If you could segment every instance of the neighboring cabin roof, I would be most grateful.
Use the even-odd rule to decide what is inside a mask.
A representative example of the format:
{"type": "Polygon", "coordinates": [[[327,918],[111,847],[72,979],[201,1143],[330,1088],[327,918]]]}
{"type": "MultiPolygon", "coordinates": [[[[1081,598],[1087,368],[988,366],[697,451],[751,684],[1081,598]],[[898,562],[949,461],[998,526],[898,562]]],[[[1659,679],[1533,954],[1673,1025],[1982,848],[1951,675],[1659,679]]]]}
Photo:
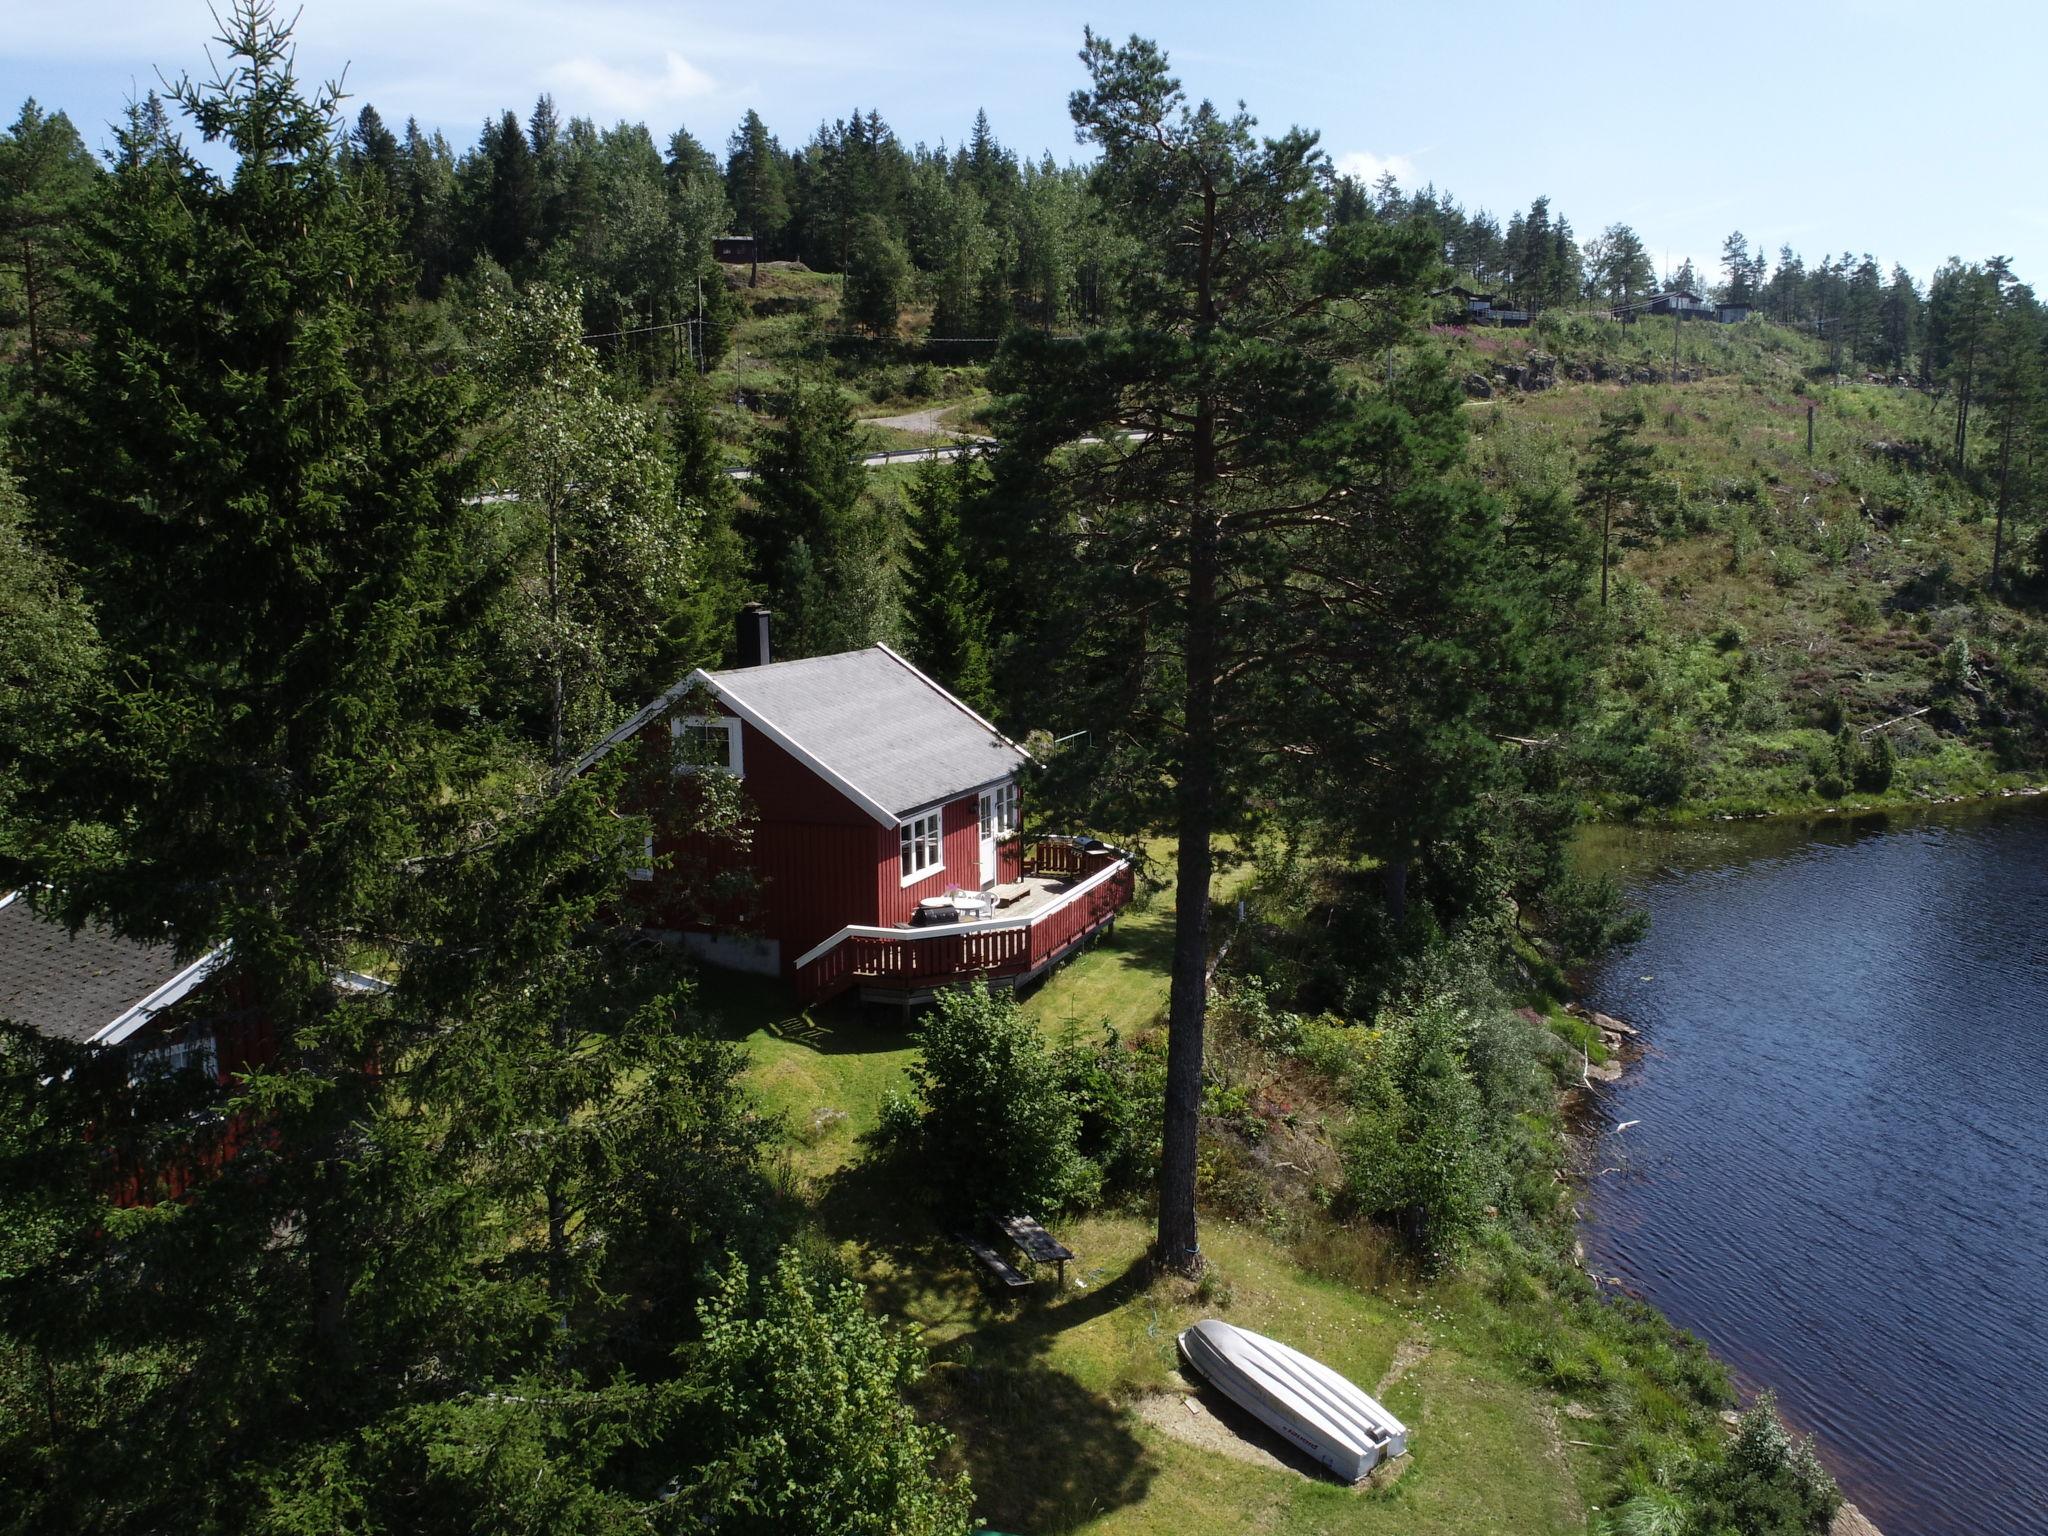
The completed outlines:
{"type": "Polygon", "coordinates": [[[992,725],[885,645],[869,649],[712,673],[699,671],[649,704],[586,755],[577,766],[586,768],[697,686],[706,688],[730,711],[758,729],[884,825],[1013,775],[1027,756],[992,725]]]}
{"type": "Polygon", "coordinates": [[[35,912],[16,892],[0,896],[0,1016],[51,1037],[78,1043],[118,1044],[195,987],[214,966],[218,951],[191,962],[180,962],[169,944],[150,945],[123,938],[91,923],[73,936],[64,926],[35,912]]]}

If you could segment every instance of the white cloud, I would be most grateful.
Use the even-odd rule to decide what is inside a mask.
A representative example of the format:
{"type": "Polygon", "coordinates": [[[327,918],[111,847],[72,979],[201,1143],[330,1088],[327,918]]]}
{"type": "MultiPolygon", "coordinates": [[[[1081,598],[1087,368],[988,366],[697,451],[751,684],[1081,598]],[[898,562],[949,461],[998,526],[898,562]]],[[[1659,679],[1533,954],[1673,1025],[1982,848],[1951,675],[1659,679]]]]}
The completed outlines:
{"type": "Polygon", "coordinates": [[[1361,150],[1347,152],[1334,157],[1335,169],[1369,187],[1383,174],[1390,173],[1403,188],[1414,188],[1417,169],[1410,158],[1402,154],[1380,155],[1361,150]]]}
{"type": "Polygon", "coordinates": [[[651,72],[618,67],[593,57],[580,57],[561,62],[546,73],[569,111],[633,118],[647,115],[656,109],[711,95],[717,88],[712,77],[673,50],[664,52],[662,68],[651,72]]]}

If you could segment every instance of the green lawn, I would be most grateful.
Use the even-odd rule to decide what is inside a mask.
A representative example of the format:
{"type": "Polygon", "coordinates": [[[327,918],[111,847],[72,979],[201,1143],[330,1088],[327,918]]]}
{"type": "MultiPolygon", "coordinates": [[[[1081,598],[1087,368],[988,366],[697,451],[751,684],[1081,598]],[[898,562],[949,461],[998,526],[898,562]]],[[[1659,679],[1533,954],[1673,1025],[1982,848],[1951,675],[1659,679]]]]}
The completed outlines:
{"type": "MultiPolygon", "coordinates": [[[[1308,1272],[1278,1243],[1255,1231],[1211,1221],[1204,1242],[1220,1284],[1200,1298],[1186,1281],[1149,1278],[1142,1263],[1150,1225],[1137,1215],[1094,1215],[1058,1229],[1078,1257],[1063,1295],[1042,1284],[1021,1303],[991,1296],[957,1244],[933,1229],[914,1195],[862,1160],[859,1139],[912,1060],[911,1036],[892,1015],[867,1016],[847,1002],[806,1014],[793,1008],[779,983],[709,974],[703,1002],[753,1057],[753,1088],[791,1126],[790,1167],[820,1229],[865,1279],[875,1308],[922,1330],[932,1354],[919,1405],[956,1435],[955,1459],[975,1480],[978,1514],[997,1529],[1017,1533],[1376,1532],[1453,1536],[1584,1531],[1581,1483],[1545,1398],[1489,1355],[1484,1325],[1458,1326],[1430,1295],[1371,1294],[1308,1272]],[[1370,1388],[1379,1384],[1405,1340],[1419,1359],[1385,1390],[1387,1404],[1411,1425],[1414,1450],[1391,1487],[1353,1490],[1284,1467],[1247,1461],[1158,1427],[1185,1413],[1174,1368],[1177,1331],[1203,1315],[1218,1315],[1302,1347],[1370,1388]]],[[[1173,896],[1169,888],[1122,915],[1115,934],[1053,975],[1024,1005],[1049,1033],[1108,1020],[1126,1032],[1158,1022],[1165,1008],[1173,896]]]]}

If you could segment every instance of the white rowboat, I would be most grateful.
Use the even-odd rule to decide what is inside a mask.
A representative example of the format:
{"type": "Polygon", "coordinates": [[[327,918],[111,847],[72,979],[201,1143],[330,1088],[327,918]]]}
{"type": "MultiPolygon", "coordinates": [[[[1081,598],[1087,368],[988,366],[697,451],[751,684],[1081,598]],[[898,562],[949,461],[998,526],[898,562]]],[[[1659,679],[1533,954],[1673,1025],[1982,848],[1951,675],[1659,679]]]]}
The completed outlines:
{"type": "Polygon", "coordinates": [[[1277,1341],[1215,1319],[1198,1322],[1179,1335],[1180,1353],[1187,1364],[1220,1392],[1349,1483],[1363,1479],[1379,1461],[1406,1453],[1407,1428],[1372,1397],[1321,1363],[1277,1341]]]}

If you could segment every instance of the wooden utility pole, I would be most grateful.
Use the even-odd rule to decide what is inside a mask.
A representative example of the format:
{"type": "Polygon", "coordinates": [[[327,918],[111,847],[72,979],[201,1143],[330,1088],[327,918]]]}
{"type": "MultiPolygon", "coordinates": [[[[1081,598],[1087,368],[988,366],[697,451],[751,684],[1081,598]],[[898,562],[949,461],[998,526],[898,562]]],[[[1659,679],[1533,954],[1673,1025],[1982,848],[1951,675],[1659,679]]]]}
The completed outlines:
{"type": "Polygon", "coordinates": [[[1683,316],[1679,307],[1680,301],[1675,295],[1672,300],[1674,328],[1673,339],[1673,355],[1672,378],[1674,384],[1678,381],[1680,324],[1683,316]]]}
{"type": "Polygon", "coordinates": [[[1814,449],[1815,413],[1815,403],[1809,402],[1806,413],[1807,419],[1807,438],[1806,449],[1808,457],[1812,458],[1814,449]]]}

